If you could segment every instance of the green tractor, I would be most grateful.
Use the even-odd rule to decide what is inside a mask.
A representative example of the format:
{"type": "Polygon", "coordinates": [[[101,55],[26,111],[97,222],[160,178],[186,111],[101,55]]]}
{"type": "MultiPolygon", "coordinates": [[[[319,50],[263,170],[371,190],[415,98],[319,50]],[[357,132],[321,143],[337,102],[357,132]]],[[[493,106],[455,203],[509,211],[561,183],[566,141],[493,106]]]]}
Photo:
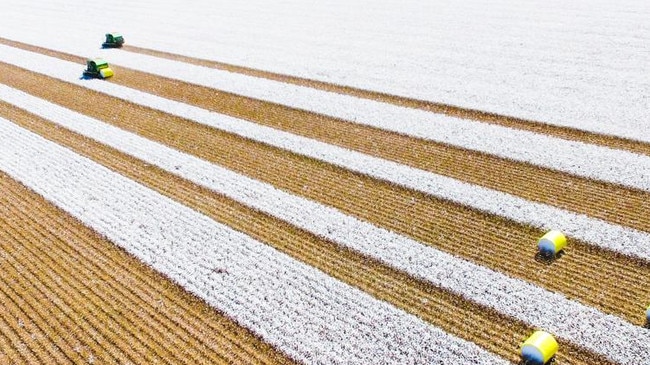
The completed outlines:
{"type": "Polygon", "coordinates": [[[122,35],[118,33],[108,33],[104,36],[106,36],[106,41],[102,44],[102,48],[121,48],[124,42],[124,39],[122,35]]]}
{"type": "Polygon", "coordinates": [[[84,78],[96,78],[105,79],[113,76],[113,72],[106,61],[100,58],[93,59],[87,59],[87,69],[83,73],[84,78]]]}

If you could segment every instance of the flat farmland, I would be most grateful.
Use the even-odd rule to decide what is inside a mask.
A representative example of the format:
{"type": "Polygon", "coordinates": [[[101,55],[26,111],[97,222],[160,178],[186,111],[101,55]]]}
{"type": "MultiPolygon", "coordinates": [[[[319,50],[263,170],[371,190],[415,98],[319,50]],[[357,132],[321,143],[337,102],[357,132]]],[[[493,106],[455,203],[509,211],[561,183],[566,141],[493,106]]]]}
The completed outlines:
{"type": "Polygon", "coordinates": [[[650,91],[648,4],[626,0],[626,8],[604,1],[593,4],[502,0],[489,5],[478,2],[318,2],[291,0],[271,5],[261,1],[239,2],[53,2],[7,4],[0,18],[0,363],[211,364],[215,363],[392,364],[519,364],[519,345],[538,328],[554,334],[560,345],[555,364],[650,364],[650,335],[645,312],[650,302],[650,91]],[[560,229],[568,237],[568,247],[553,262],[538,258],[536,241],[550,229],[560,229]],[[106,80],[81,78],[87,57],[106,58],[116,75],[106,80]],[[121,49],[101,49],[103,35],[118,30],[127,40],[121,49]]]}

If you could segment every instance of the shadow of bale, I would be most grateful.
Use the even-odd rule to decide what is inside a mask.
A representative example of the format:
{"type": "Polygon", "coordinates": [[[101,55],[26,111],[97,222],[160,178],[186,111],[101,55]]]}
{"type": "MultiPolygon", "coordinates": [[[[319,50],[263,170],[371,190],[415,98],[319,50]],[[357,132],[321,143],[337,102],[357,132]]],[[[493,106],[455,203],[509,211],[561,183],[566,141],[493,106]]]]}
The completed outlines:
{"type": "Polygon", "coordinates": [[[550,254],[546,254],[540,251],[537,251],[534,258],[536,262],[538,262],[546,265],[550,265],[560,258],[565,255],[565,251],[561,249],[561,251],[554,255],[550,254]]]}
{"type": "Polygon", "coordinates": [[[556,358],[554,355],[549,361],[543,364],[541,363],[528,360],[528,361],[522,359],[515,365],[547,365],[556,364],[556,358]]]}

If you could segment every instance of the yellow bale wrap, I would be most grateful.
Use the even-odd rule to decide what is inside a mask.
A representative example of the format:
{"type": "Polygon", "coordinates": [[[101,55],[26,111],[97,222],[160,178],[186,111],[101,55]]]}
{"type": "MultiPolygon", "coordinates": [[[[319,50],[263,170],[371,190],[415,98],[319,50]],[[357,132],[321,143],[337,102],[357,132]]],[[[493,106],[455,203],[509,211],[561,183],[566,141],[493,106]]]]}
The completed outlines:
{"type": "Polygon", "coordinates": [[[106,78],[112,77],[114,73],[113,74],[113,70],[107,67],[99,70],[101,77],[105,79],[106,78]]]}
{"type": "Polygon", "coordinates": [[[521,355],[525,362],[535,364],[545,364],[555,355],[559,348],[559,345],[552,335],[544,331],[536,331],[521,345],[521,355]]]}
{"type": "Polygon", "coordinates": [[[538,243],[538,247],[540,251],[544,254],[550,255],[554,255],[563,249],[564,249],[567,243],[567,239],[563,233],[557,230],[551,230],[539,239],[538,243]]]}

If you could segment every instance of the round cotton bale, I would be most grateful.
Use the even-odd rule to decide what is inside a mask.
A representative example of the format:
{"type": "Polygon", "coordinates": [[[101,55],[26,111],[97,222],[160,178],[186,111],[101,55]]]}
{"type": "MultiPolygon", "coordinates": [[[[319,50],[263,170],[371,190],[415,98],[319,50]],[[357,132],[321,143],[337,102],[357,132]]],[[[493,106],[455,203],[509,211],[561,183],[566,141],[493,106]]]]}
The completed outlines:
{"type": "Polygon", "coordinates": [[[555,355],[558,350],[559,346],[557,342],[552,335],[544,331],[536,331],[521,345],[521,356],[525,363],[539,365],[545,364],[555,355]]]}
{"type": "Polygon", "coordinates": [[[538,248],[541,253],[546,256],[555,256],[559,252],[566,246],[567,240],[564,234],[557,230],[551,230],[539,239],[538,244],[538,248]]]}

